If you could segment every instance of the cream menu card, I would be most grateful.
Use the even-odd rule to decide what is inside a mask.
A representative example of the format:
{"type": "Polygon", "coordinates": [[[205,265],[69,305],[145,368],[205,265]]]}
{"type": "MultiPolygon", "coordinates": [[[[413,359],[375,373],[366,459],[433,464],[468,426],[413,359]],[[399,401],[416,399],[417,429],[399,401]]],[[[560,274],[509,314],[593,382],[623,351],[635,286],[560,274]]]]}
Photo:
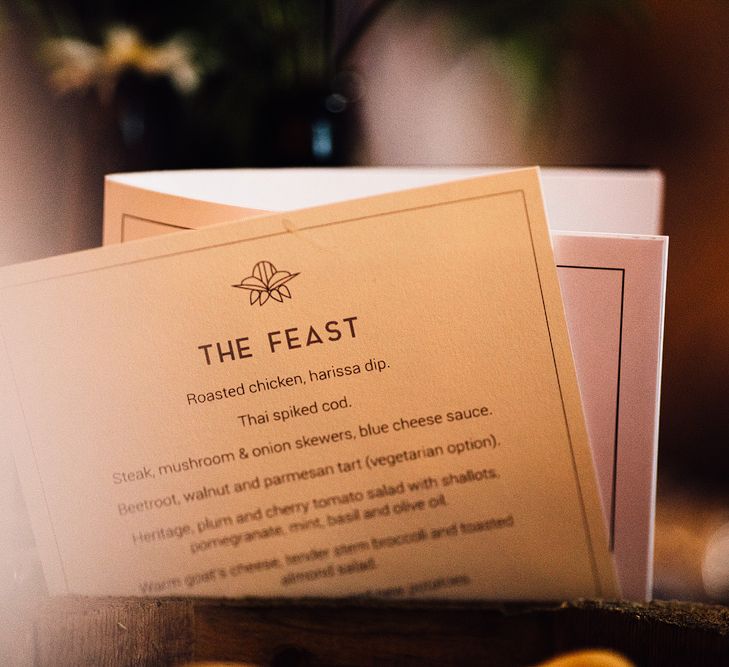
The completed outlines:
{"type": "Polygon", "coordinates": [[[48,584],[53,593],[261,596],[353,595],[538,599],[618,594],[573,365],[536,170],[525,170],[236,223],[12,267],[0,271],[0,309],[3,344],[0,380],[4,445],[13,446],[48,584]]]}

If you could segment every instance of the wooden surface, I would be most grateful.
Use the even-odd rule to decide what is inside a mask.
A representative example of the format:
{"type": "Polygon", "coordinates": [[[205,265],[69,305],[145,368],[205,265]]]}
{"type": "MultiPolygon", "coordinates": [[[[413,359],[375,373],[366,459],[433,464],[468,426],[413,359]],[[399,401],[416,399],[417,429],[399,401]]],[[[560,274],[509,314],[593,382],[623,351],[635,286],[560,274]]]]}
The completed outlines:
{"type": "Polygon", "coordinates": [[[461,664],[530,665],[570,649],[586,647],[608,647],[619,651],[640,665],[729,665],[729,607],[656,602],[644,605],[587,601],[550,605],[511,605],[498,607],[469,604],[439,603],[312,602],[230,601],[175,599],[59,598],[39,600],[29,617],[27,631],[18,630],[13,633],[14,653],[6,645],[4,655],[13,657],[8,664],[69,666],[176,665],[194,661],[216,660],[279,666],[400,664],[435,665],[461,664]]]}

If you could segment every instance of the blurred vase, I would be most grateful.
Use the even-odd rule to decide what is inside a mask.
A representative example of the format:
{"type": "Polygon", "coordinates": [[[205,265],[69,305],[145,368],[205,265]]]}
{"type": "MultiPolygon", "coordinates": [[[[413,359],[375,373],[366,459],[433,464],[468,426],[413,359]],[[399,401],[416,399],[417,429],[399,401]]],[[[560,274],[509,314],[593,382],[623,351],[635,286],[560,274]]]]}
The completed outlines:
{"type": "Polygon", "coordinates": [[[258,112],[253,131],[254,140],[252,158],[256,166],[271,167],[314,167],[341,166],[349,163],[355,119],[348,99],[342,94],[316,85],[273,94],[262,106],[258,112]]]}

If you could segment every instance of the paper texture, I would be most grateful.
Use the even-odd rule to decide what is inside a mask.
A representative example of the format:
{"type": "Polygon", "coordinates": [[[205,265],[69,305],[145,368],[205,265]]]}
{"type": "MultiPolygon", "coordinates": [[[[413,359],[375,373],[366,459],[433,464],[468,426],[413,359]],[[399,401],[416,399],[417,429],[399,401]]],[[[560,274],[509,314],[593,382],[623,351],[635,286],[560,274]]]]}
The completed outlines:
{"type": "MultiPolygon", "coordinates": [[[[495,168],[467,167],[445,168],[383,168],[203,170],[132,173],[107,176],[105,189],[104,244],[127,241],[181,228],[194,228],[245,217],[259,211],[282,211],[326,204],[497,172],[495,168]]],[[[656,235],[660,233],[663,195],[663,178],[660,172],[583,169],[562,169],[549,168],[541,170],[545,204],[552,228],[561,230],[623,233],[656,235]]]]}
{"type": "Polygon", "coordinates": [[[15,452],[49,586],[53,593],[187,595],[358,595],[506,599],[546,599],[618,595],[535,169],[213,227],[14,267],[0,271],[0,310],[3,336],[2,417],[15,452]]]}

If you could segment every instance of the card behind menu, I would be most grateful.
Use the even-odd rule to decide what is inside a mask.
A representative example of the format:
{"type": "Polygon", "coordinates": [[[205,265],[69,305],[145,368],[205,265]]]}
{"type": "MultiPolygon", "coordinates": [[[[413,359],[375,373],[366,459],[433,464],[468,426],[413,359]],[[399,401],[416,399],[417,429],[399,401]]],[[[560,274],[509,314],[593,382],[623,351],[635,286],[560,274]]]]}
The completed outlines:
{"type": "MultiPolygon", "coordinates": [[[[248,217],[261,212],[290,210],[327,204],[505,171],[501,168],[469,167],[358,167],[353,168],[188,170],[113,174],[105,177],[104,244],[116,243],[248,217]]],[[[540,170],[545,205],[552,228],[567,231],[653,235],[660,234],[663,198],[663,175],[657,170],[642,170],[546,168],[540,170]]]]}
{"type": "Polygon", "coordinates": [[[188,595],[353,595],[525,599],[613,596],[618,593],[582,411],[536,171],[529,170],[268,217],[7,268],[0,272],[3,355],[1,381],[4,444],[13,446],[49,588],[54,593],[188,595]]]}
{"type": "Polygon", "coordinates": [[[610,547],[613,552],[624,597],[637,600],[652,598],[653,550],[660,387],[668,242],[667,237],[658,237],[554,232],[552,237],[574,358],[610,536],[610,547]]]}

